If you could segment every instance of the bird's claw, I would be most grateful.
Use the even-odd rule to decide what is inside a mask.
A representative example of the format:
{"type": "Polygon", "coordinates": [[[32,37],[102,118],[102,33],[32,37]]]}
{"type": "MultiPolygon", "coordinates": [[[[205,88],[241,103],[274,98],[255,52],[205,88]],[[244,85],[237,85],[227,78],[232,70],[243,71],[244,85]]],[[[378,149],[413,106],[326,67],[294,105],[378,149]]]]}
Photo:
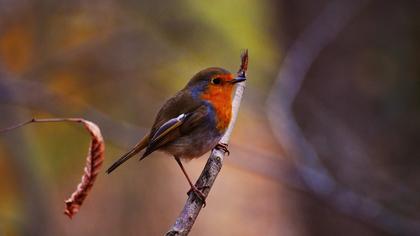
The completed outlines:
{"type": "Polygon", "coordinates": [[[187,195],[189,195],[192,191],[196,196],[203,204],[203,209],[206,205],[206,197],[202,191],[200,189],[210,188],[208,187],[210,186],[206,186],[198,187],[194,186],[188,191],[187,195]]]}
{"type": "Polygon", "coordinates": [[[219,143],[214,147],[217,149],[224,151],[226,154],[227,152],[228,157],[230,155],[230,151],[228,149],[228,144],[224,143],[219,143]]]}

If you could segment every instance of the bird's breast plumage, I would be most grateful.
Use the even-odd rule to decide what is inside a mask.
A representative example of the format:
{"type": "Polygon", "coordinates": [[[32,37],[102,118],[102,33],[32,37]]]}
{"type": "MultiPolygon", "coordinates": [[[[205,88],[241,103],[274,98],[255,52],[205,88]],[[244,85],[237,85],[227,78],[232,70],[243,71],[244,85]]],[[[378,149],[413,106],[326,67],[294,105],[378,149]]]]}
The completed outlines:
{"type": "Polygon", "coordinates": [[[216,128],[220,131],[218,132],[224,133],[228,126],[231,120],[232,108],[231,104],[233,87],[229,86],[230,87],[215,87],[207,89],[206,91],[202,93],[201,98],[209,103],[213,108],[215,112],[216,122],[216,128]]]}

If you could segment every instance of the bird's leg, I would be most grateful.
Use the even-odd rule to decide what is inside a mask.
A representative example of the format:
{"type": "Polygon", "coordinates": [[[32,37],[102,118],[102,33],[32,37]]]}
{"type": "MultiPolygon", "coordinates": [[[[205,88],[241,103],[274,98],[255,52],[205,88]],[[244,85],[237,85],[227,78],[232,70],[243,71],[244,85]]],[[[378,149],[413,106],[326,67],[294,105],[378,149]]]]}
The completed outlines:
{"type": "Polygon", "coordinates": [[[224,143],[218,143],[215,147],[215,148],[223,151],[229,155],[230,155],[230,151],[228,149],[228,144],[224,143]]]}
{"type": "Polygon", "coordinates": [[[188,175],[182,164],[182,163],[178,156],[177,158],[175,155],[175,159],[180,167],[185,176],[186,177],[189,184],[191,188],[191,189],[188,193],[191,191],[193,191],[196,195],[203,203],[203,204],[205,208],[206,203],[205,198],[206,198],[204,194],[193,184],[188,175]]]}

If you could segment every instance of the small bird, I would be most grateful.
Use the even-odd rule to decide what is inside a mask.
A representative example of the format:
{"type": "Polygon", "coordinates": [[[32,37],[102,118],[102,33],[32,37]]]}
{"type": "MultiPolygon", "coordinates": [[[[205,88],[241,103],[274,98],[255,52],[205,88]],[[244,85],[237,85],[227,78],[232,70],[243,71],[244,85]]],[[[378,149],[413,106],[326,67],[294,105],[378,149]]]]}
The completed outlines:
{"type": "Polygon", "coordinates": [[[144,137],[128,152],[121,157],[110,166],[106,172],[109,174],[126,161],[144,149],[145,151],[140,158],[141,161],[155,151],[163,151],[173,156],[187,179],[192,191],[205,203],[205,198],[203,194],[192,182],[182,164],[181,159],[186,159],[188,160],[199,157],[217,146],[218,147],[228,152],[227,145],[219,143],[227,128],[231,120],[232,106],[232,95],[235,84],[246,80],[245,77],[238,77],[223,68],[212,67],[203,70],[194,75],[185,87],[167,100],[158,113],[149,134],[144,137]]]}

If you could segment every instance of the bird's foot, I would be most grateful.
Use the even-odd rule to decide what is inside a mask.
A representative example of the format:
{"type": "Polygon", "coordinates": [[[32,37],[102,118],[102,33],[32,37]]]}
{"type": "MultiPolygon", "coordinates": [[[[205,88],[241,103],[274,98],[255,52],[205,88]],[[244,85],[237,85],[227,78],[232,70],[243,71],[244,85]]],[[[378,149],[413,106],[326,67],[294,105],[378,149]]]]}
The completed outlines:
{"type": "Polygon", "coordinates": [[[190,190],[187,192],[187,196],[188,195],[192,192],[196,195],[199,200],[203,203],[203,209],[206,205],[206,197],[202,191],[206,188],[211,188],[208,186],[204,186],[200,187],[192,186],[190,190]],[[200,190],[201,188],[202,190],[200,190]]]}
{"type": "Polygon", "coordinates": [[[227,152],[228,157],[230,155],[230,151],[228,149],[228,144],[224,143],[219,143],[214,147],[217,149],[224,151],[226,154],[227,152]]]}

